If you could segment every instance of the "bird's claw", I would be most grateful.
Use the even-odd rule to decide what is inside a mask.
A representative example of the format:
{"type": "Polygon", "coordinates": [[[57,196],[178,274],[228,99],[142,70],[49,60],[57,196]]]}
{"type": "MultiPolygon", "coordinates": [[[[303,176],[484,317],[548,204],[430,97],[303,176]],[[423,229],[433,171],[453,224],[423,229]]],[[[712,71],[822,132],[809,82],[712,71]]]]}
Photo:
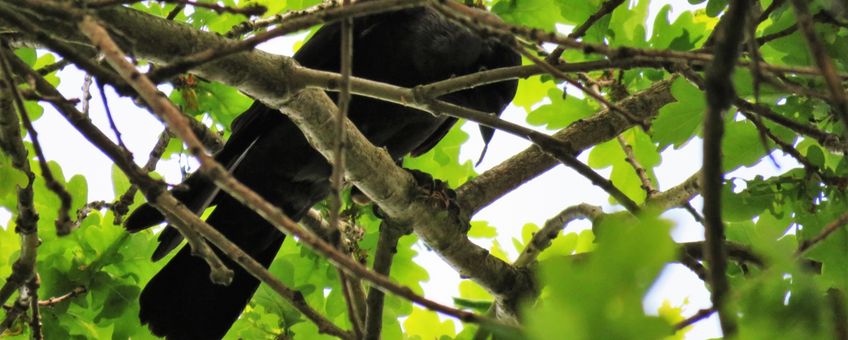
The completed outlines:
{"type": "MultiPolygon", "coordinates": [[[[457,196],[455,191],[449,187],[447,183],[433,177],[428,173],[418,170],[404,168],[413,178],[420,189],[418,198],[426,200],[433,208],[447,210],[447,212],[453,215],[458,214],[460,209],[456,201],[457,196]]],[[[384,220],[386,214],[375,204],[374,209],[374,215],[384,220]]]]}
{"type": "Polygon", "coordinates": [[[429,174],[425,172],[417,170],[404,168],[406,171],[410,173],[418,186],[424,190],[419,197],[429,199],[433,207],[436,208],[447,209],[453,211],[454,208],[458,210],[458,206],[456,202],[456,192],[449,187],[447,183],[433,177],[429,174]]]}

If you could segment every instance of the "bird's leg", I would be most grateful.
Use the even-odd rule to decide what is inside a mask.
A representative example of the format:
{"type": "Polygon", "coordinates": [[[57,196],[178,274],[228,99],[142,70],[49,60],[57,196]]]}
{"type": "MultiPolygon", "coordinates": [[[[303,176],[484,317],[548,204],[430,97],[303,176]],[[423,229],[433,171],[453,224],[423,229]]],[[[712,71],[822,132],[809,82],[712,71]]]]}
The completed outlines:
{"type": "MultiPolygon", "coordinates": [[[[411,174],[420,190],[417,198],[426,200],[433,208],[442,209],[452,215],[458,215],[460,211],[459,206],[456,201],[457,196],[455,191],[449,187],[447,183],[438,179],[434,178],[428,173],[419,170],[404,168],[407,172],[411,174]]],[[[387,215],[377,205],[373,205],[374,213],[378,218],[386,220],[387,215]]],[[[352,190],[352,196],[364,196],[355,186],[352,190]]],[[[371,202],[367,200],[360,200],[366,203],[371,202]]]]}

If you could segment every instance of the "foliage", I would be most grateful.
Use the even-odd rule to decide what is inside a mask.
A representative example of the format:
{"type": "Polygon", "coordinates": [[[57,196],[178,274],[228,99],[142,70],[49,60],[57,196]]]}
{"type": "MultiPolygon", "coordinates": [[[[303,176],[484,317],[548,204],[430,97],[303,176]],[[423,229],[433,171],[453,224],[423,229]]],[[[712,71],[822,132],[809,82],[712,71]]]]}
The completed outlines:
{"type": "MultiPolygon", "coordinates": [[[[727,303],[738,315],[738,339],[793,338],[832,338],[834,330],[846,325],[844,296],[848,291],[848,234],[841,226],[823,239],[809,244],[848,212],[845,190],[848,165],[843,149],[827,144],[833,140],[797,130],[772,118],[745,115],[734,108],[724,115],[723,165],[726,176],[721,198],[727,239],[762,260],[759,265],[733,256],[728,271],[732,290],[727,303]]],[[[695,221],[649,211],[638,214],[609,213],[588,229],[559,233],[532,268],[538,280],[539,297],[522,303],[524,337],[535,339],[609,339],[682,338],[693,327],[673,328],[696,311],[686,302],[663,301],[659,310],[644,311],[643,300],[668,264],[679,261],[679,249],[670,235],[679,228],[697,228],[695,221]]],[[[137,322],[137,299],[142,287],[163,264],[148,261],[156,242],[154,230],[128,235],[115,224],[112,210],[90,211],[70,236],[58,237],[54,225],[60,200],[46,186],[35,156],[29,159],[36,176],[34,195],[41,244],[38,248],[39,298],[46,301],[85,286],[86,293],[40,308],[45,338],[145,339],[154,337],[137,322]]],[[[707,103],[699,85],[683,77],[672,78],[672,67],[638,67],[595,71],[580,74],[605,95],[635,94],[661,81],[670,81],[671,103],[662,106],[646,131],[636,126],[587,150],[587,165],[602,172],[624,194],[639,205],[650,199],[643,182],[663,191],[676,184],[658,177],[659,167],[700,158],[675,159],[676,151],[700,144],[707,103]],[[634,161],[645,171],[642,178],[634,169],[634,161]]],[[[730,1],[724,0],[690,0],[687,7],[642,0],[625,2],[593,24],[580,40],[610,46],[693,52],[703,49],[730,1]]],[[[845,128],[828,99],[827,87],[821,77],[792,72],[780,73],[779,86],[763,80],[757,69],[738,67],[732,79],[737,97],[770,109],[776,116],[813,129],[844,144],[845,128]],[[820,93],[813,97],[798,88],[820,93]]],[[[321,256],[288,239],[269,270],[286,284],[304,294],[305,301],[338,326],[351,328],[337,269],[321,256]]],[[[527,124],[551,132],[593,117],[604,105],[548,74],[521,79],[514,106],[523,113],[527,124]]],[[[330,338],[264,284],[226,337],[230,339],[272,339],[282,335],[298,339],[330,338]]],[[[398,296],[388,295],[383,317],[383,339],[471,339],[480,326],[437,315],[398,296]]],[[[608,1],[491,0],[485,3],[508,23],[552,31],[581,25],[608,1]]],[[[226,135],[232,121],[251,101],[236,89],[202,79],[192,79],[168,94],[183,110],[226,135]]],[[[404,161],[404,166],[425,171],[456,188],[478,176],[473,163],[459,155],[471,136],[457,126],[430,153],[404,161]]],[[[17,188],[27,182],[24,174],[12,167],[10,156],[0,152],[0,211],[11,212],[11,219],[0,222],[0,278],[8,278],[20,253],[20,237],[16,234],[17,188]]],[[[491,254],[510,263],[542,228],[529,219],[520,230],[508,230],[497,221],[474,220],[468,236],[487,247],[491,254]]],[[[815,28],[838,72],[848,73],[848,18],[827,0],[811,1],[811,12],[831,15],[832,22],[817,23],[815,28]]],[[[416,261],[421,243],[415,235],[402,237],[393,261],[391,279],[424,295],[423,283],[445,276],[416,261]]],[[[759,45],[759,58],[769,64],[803,68],[815,66],[803,34],[796,30],[759,45]]],[[[195,8],[178,12],[174,20],[222,35],[246,19],[243,15],[195,8]]],[[[484,315],[493,305],[493,295],[471,280],[462,280],[453,299],[454,306],[484,315]]],[[[381,222],[368,208],[346,207],[364,233],[358,245],[367,263],[372,264],[381,222]]],[[[63,164],[49,162],[54,176],[73,197],[72,213],[87,204],[90,182],[109,179],[63,175],[63,164]]],[[[797,18],[790,4],[781,4],[755,28],[757,38],[794,28],[797,18]]],[[[317,0],[279,1],[255,0],[268,9],[264,17],[315,6],[317,0]]],[[[20,47],[14,53],[37,69],[58,61],[56,54],[20,47]]],[[[174,3],[153,1],[131,4],[134,8],[163,18],[175,9],[174,3]]],[[[31,337],[31,330],[22,317],[1,335],[15,340],[31,337]]],[[[570,63],[605,59],[599,55],[568,48],[562,58],[570,63]]],[[[114,167],[110,175],[116,198],[130,188],[126,176],[114,167]]],[[[38,121],[48,104],[28,100],[25,105],[31,118],[38,121]]],[[[165,154],[166,162],[180,158],[183,145],[173,141],[165,154]]],[[[622,210],[611,200],[600,202],[608,212],[622,210]]],[[[62,79],[53,71],[46,78],[56,86],[62,79]]],[[[228,0],[216,2],[225,6],[244,5],[228,0]]],[[[766,9],[775,0],[758,2],[766,9]]],[[[136,194],[135,206],[144,199],[136,194]]],[[[30,141],[24,143],[34,156],[30,141]]]]}

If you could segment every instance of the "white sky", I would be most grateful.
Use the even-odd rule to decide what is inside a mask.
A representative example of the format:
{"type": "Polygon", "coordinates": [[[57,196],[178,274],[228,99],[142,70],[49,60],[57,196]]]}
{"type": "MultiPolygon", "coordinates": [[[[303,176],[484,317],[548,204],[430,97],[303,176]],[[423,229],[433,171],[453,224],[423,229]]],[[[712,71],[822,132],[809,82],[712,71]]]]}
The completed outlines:
{"type": "MultiPolygon", "coordinates": [[[[473,220],[485,220],[498,229],[498,241],[514,260],[516,255],[511,239],[519,236],[523,225],[528,222],[540,225],[566,207],[581,203],[586,203],[603,206],[605,211],[610,211],[606,193],[592,185],[589,181],[563,166],[559,166],[510,193],[478,213],[473,220]]],[[[111,161],[90,145],[54,110],[48,107],[43,117],[35,123],[47,158],[62,163],[66,179],[75,174],[82,174],[89,180],[89,201],[113,199],[111,183],[111,161]]],[[[664,299],[676,306],[688,301],[684,309],[686,316],[710,306],[709,295],[702,282],[691,272],[680,265],[669,265],[644,301],[645,311],[654,314],[664,299]]],[[[144,163],[163,126],[150,114],[138,108],[128,99],[115,96],[112,90],[108,90],[111,109],[124,141],[133,152],[138,163],[144,163]]],[[[656,170],[662,191],[683,181],[701,167],[701,141],[693,141],[679,150],[668,150],[663,153],[663,162],[656,170]]],[[[451,305],[451,297],[458,296],[459,275],[419,242],[417,260],[430,271],[431,280],[423,285],[429,298],[451,305]]],[[[476,170],[481,173],[486,170],[528,147],[529,142],[505,133],[496,133],[485,159],[476,170]]],[[[678,223],[672,235],[678,241],[694,241],[703,239],[703,231],[685,211],[677,208],[664,215],[678,223]]],[[[58,89],[69,98],[81,98],[82,73],[72,67],[68,67],[58,75],[63,80],[58,89]]],[[[776,169],[768,161],[749,169],[741,169],[727,176],[751,178],[756,174],[767,175],[780,173],[798,165],[783,157],[778,160],[785,164],[784,169],[776,169]]],[[[696,339],[719,337],[717,318],[713,317],[696,325],[687,338],[696,339]]],[[[472,137],[462,150],[462,157],[475,161],[482,146],[476,126],[468,123],[466,129],[472,137]]],[[[299,36],[280,39],[261,45],[261,49],[274,53],[292,55],[292,43],[303,38],[299,36]]],[[[111,136],[100,99],[92,87],[91,119],[111,136]]],[[[171,184],[180,181],[179,163],[174,161],[162,161],[157,169],[171,184]]],[[[671,12],[674,18],[684,9],[693,7],[685,1],[664,0],[652,2],[649,23],[653,23],[654,14],[665,4],[672,4],[681,10],[671,12]]],[[[503,115],[504,119],[524,125],[525,113],[520,108],[510,107],[503,115]]],[[[576,222],[565,230],[574,231],[589,227],[587,222],[576,222]]],[[[8,221],[10,214],[0,208],[0,221],[8,221]]],[[[698,198],[692,202],[699,209],[702,201],[698,198]]],[[[584,152],[579,159],[585,162],[589,152],[584,152]]],[[[609,169],[598,171],[603,175],[609,175],[609,169]]],[[[492,243],[484,242],[481,246],[488,247],[492,243]]]]}

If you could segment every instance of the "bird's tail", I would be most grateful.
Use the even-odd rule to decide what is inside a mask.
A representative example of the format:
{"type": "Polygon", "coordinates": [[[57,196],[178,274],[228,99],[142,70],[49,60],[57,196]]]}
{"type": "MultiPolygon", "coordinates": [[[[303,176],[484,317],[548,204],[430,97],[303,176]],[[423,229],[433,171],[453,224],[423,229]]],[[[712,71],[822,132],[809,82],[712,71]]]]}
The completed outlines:
{"type": "MultiPolygon", "coordinates": [[[[190,176],[179,186],[170,191],[171,193],[189,209],[199,215],[204,209],[210,205],[216,196],[218,191],[215,185],[200,175],[196,174],[190,176]]],[[[141,231],[164,222],[165,218],[160,212],[148,203],[144,203],[133,211],[124,222],[124,227],[128,232],[133,233],[141,231]]]]}
{"type": "MultiPolygon", "coordinates": [[[[223,337],[242,311],[259,285],[259,281],[215,248],[217,255],[235,274],[232,282],[228,287],[212,283],[209,276],[210,270],[205,261],[198,257],[192,256],[189,247],[183,247],[175,257],[158,273],[149,282],[142,292],[140,298],[140,318],[142,323],[146,323],[155,335],[164,336],[169,339],[219,339],[223,337]]],[[[219,203],[207,220],[232,241],[264,266],[268,267],[282,244],[284,236],[251,210],[229,198],[219,203]]]]}

